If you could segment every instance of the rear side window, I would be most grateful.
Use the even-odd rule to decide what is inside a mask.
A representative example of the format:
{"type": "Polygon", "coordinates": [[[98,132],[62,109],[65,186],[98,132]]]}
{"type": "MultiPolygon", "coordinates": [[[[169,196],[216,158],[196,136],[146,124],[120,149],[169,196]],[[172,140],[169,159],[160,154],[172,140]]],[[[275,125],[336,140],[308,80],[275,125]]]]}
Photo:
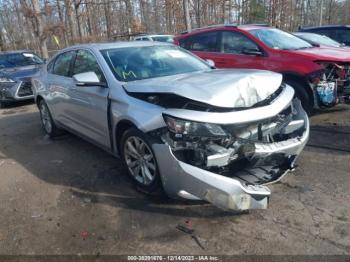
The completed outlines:
{"type": "Polygon", "coordinates": [[[88,72],[95,72],[98,77],[100,81],[104,82],[104,78],[101,70],[96,59],[92,53],[86,50],[79,50],[77,53],[73,69],[73,75],[88,72]]]}
{"type": "Polygon", "coordinates": [[[58,56],[55,61],[54,64],[53,68],[52,73],[57,75],[69,77],[70,67],[72,60],[73,59],[75,55],[75,51],[69,51],[58,56]]]}
{"type": "Polygon", "coordinates": [[[239,54],[243,54],[245,49],[246,50],[259,50],[259,48],[255,43],[245,36],[238,32],[224,31],[223,33],[222,31],[221,51],[222,49],[224,53],[239,54]]]}
{"type": "Polygon", "coordinates": [[[183,39],[180,40],[180,46],[186,49],[194,51],[218,52],[219,52],[218,41],[218,32],[207,32],[205,33],[197,34],[193,36],[183,39]]]}

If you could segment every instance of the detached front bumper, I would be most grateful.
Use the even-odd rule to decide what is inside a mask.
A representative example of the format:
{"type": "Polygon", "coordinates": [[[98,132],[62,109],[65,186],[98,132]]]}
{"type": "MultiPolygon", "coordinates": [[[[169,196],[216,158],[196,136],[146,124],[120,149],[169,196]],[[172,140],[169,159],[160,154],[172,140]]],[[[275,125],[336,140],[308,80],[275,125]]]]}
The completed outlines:
{"type": "MultiPolygon", "coordinates": [[[[284,141],[280,142],[265,144],[256,143],[253,158],[264,161],[270,157],[276,155],[283,156],[286,160],[290,159],[287,166],[280,166],[276,175],[275,175],[265,183],[259,183],[249,182],[245,175],[255,177],[260,176],[263,178],[270,172],[269,167],[262,167],[252,166],[251,169],[247,168],[241,170],[235,174],[227,176],[208,171],[181,161],[177,159],[169,145],[165,144],[154,144],[153,148],[157,161],[161,176],[164,189],[170,197],[180,197],[190,199],[199,199],[207,201],[223,209],[236,210],[263,209],[267,208],[271,191],[263,184],[268,184],[279,180],[293,168],[296,159],[308,141],[309,133],[309,121],[306,113],[302,110],[298,110],[300,118],[304,119],[304,132],[300,137],[288,139],[284,141]]],[[[301,106],[299,101],[298,106],[301,106]]]]}
{"type": "Polygon", "coordinates": [[[240,181],[204,170],[180,161],[173,155],[170,146],[163,144],[154,144],[153,149],[156,155],[164,189],[170,197],[181,197],[191,199],[201,199],[210,202],[219,207],[226,209],[238,210],[255,209],[262,209],[267,208],[268,203],[268,199],[271,193],[267,187],[258,185],[256,186],[245,186],[240,181]]]}

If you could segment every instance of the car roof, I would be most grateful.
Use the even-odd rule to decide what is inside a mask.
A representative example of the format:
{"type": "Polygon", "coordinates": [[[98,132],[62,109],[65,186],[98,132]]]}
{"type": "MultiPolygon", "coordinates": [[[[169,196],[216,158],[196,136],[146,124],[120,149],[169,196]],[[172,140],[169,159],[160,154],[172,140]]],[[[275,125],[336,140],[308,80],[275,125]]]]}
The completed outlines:
{"type": "Polygon", "coordinates": [[[174,36],[170,34],[147,34],[145,35],[140,35],[135,37],[152,37],[167,36],[174,36]]]}
{"type": "Polygon", "coordinates": [[[189,32],[187,31],[181,33],[182,35],[193,34],[198,33],[196,32],[214,31],[219,29],[236,28],[247,31],[255,29],[259,29],[264,28],[264,29],[269,28],[274,28],[276,27],[271,27],[266,24],[246,24],[242,25],[232,24],[220,24],[218,25],[212,25],[200,28],[196,28],[189,32]]]}
{"type": "Polygon", "coordinates": [[[348,25],[323,25],[325,26],[320,26],[308,27],[304,27],[299,30],[308,30],[321,29],[325,29],[340,28],[346,28],[350,29],[350,26],[348,25]]]}
{"type": "Polygon", "coordinates": [[[313,32],[294,32],[291,34],[296,35],[308,35],[312,36],[313,35],[318,35],[323,36],[325,35],[321,35],[313,32]]]}
{"type": "Polygon", "coordinates": [[[253,24],[249,24],[245,25],[241,25],[237,27],[240,29],[245,30],[247,31],[255,29],[276,29],[275,27],[267,26],[269,25],[253,24]]]}
{"type": "Polygon", "coordinates": [[[13,50],[11,51],[2,51],[1,50],[0,55],[11,54],[25,53],[26,52],[30,53],[34,53],[34,51],[28,50],[13,50]]]}
{"type": "Polygon", "coordinates": [[[146,37],[151,37],[149,38],[156,37],[174,37],[174,35],[168,34],[147,34],[143,35],[138,35],[133,38],[136,39],[142,38],[146,37]]]}
{"type": "Polygon", "coordinates": [[[95,43],[81,44],[68,47],[62,50],[62,51],[66,51],[73,50],[81,48],[88,48],[98,50],[111,49],[116,48],[137,47],[158,46],[164,46],[171,45],[173,44],[159,42],[145,41],[119,41],[121,42],[101,43],[95,43]]]}

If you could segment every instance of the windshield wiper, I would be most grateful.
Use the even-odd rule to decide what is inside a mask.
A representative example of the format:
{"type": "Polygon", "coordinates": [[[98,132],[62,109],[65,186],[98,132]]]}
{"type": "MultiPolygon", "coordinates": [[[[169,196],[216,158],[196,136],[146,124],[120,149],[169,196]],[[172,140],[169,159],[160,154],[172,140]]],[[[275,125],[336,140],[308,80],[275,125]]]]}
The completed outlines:
{"type": "Polygon", "coordinates": [[[302,47],[294,49],[292,50],[300,50],[312,48],[314,47],[312,46],[308,47],[302,47]]]}

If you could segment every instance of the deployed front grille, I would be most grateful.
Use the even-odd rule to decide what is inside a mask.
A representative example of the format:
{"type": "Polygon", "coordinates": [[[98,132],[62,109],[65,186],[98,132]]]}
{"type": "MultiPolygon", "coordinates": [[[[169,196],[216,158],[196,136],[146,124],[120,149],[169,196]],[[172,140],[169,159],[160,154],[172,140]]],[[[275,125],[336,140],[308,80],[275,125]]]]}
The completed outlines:
{"type": "Polygon", "coordinates": [[[26,82],[22,82],[17,93],[17,96],[20,97],[24,97],[33,95],[32,89],[31,86],[31,82],[27,81],[26,82]]]}

